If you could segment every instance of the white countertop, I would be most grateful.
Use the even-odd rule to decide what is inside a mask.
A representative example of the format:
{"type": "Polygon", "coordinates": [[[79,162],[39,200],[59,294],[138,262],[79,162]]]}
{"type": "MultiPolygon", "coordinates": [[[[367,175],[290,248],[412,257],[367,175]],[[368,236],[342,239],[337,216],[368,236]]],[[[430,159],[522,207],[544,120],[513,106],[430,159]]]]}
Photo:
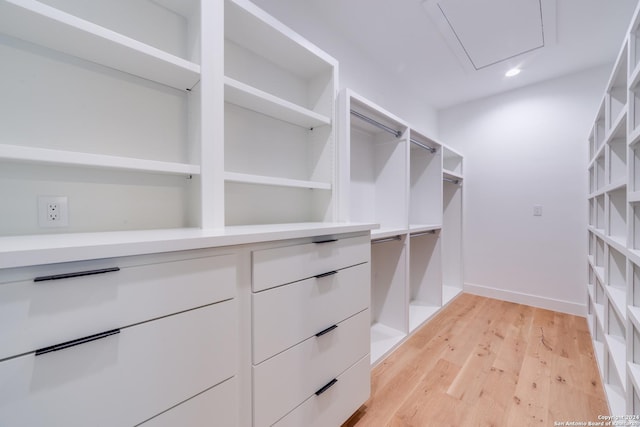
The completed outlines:
{"type": "Polygon", "coordinates": [[[108,232],[29,235],[0,237],[0,269],[54,263],[175,251],[246,244],[333,234],[369,231],[379,226],[371,223],[295,223],[223,227],[219,229],[207,229],[191,228],[108,232]]]}

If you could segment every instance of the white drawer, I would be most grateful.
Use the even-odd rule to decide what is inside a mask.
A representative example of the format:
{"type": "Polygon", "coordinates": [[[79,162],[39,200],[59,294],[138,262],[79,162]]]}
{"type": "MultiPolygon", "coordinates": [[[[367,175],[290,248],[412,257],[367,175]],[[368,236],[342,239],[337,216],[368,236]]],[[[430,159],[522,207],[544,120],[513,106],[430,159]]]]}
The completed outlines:
{"type": "Polygon", "coordinates": [[[335,270],[370,261],[370,239],[368,235],[358,237],[346,238],[322,242],[253,251],[253,291],[256,292],[284,284],[312,277],[335,270]]]}
{"type": "MultiPolygon", "coordinates": [[[[117,271],[40,281],[31,280],[0,284],[0,359],[33,351],[39,348],[122,327],[235,297],[236,284],[236,255],[222,255],[143,265],[124,267],[117,271]]],[[[81,270],[74,270],[75,263],[69,263],[65,273],[88,273],[81,270]]],[[[99,270],[89,270],[93,273],[99,270]]]]}
{"type": "Polygon", "coordinates": [[[230,427],[237,426],[238,422],[237,389],[235,377],[229,379],[207,391],[194,397],[162,414],[142,424],[141,427],[211,427],[215,426],[226,427],[230,427]]]}
{"type": "Polygon", "coordinates": [[[370,365],[369,354],[338,377],[336,383],[320,395],[313,395],[298,407],[275,424],[274,427],[337,427],[341,425],[370,397],[370,365]]]}
{"type": "Polygon", "coordinates": [[[340,270],[325,277],[312,278],[253,294],[253,360],[256,364],[314,335],[322,332],[349,317],[367,308],[370,302],[370,263],[366,263],[340,270]]]}
{"type": "Polygon", "coordinates": [[[0,426],[13,426],[84,427],[88,426],[129,427],[140,423],[233,376],[236,370],[237,309],[235,299],[121,329],[120,333],[71,347],[39,355],[32,353],[0,362],[0,426]]]}
{"type": "Polygon", "coordinates": [[[270,426],[327,384],[364,356],[370,351],[370,317],[369,310],[365,310],[340,323],[336,329],[320,337],[313,337],[281,353],[253,368],[254,412],[254,426],[270,426]]]}

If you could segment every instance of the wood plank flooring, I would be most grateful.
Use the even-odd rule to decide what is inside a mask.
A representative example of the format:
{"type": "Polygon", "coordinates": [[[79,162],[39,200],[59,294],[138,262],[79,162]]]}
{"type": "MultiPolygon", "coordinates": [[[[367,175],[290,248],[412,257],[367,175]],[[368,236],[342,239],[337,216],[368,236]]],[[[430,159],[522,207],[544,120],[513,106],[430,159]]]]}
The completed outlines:
{"type": "Polygon", "coordinates": [[[578,421],[598,421],[598,415],[608,415],[609,411],[601,382],[586,320],[579,317],[463,293],[372,371],[372,393],[370,399],[342,427],[455,426],[553,426],[555,422],[578,421]]]}

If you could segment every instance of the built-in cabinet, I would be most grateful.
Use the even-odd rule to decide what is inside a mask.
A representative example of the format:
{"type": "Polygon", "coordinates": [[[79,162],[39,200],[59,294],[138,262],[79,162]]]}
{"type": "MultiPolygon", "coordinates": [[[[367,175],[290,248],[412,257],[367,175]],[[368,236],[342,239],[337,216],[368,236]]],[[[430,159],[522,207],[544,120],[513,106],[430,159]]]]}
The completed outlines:
{"type": "Polygon", "coordinates": [[[370,396],[369,370],[461,290],[462,156],[362,97],[348,90],[337,105],[338,62],[246,0],[39,0],[0,0],[0,58],[5,78],[1,81],[0,197],[10,203],[0,203],[0,377],[11,394],[0,393],[0,425],[91,425],[98,419],[108,425],[196,426],[209,419],[220,425],[328,426],[341,424],[370,396]]]}
{"type": "Polygon", "coordinates": [[[342,172],[340,190],[341,219],[348,221],[361,221],[377,223],[380,227],[371,232],[371,363],[378,363],[448,302],[462,291],[462,156],[434,139],[410,127],[406,122],[349,89],[341,93],[339,103],[339,135],[342,142],[339,153],[339,162],[342,172]]]}
{"type": "Polygon", "coordinates": [[[593,340],[594,349],[611,411],[615,415],[640,414],[638,395],[640,388],[640,268],[640,175],[640,134],[638,130],[637,94],[640,71],[638,37],[640,29],[640,17],[637,9],[629,31],[623,43],[588,138],[590,160],[588,168],[589,195],[588,200],[588,260],[587,317],[593,340]]]}

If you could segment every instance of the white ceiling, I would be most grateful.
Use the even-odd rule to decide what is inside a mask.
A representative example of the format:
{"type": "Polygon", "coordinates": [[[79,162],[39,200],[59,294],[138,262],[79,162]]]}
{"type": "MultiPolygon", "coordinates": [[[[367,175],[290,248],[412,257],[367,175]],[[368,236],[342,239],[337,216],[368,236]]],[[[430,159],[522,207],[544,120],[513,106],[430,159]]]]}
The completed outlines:
{"type": "Polygon", "coordinates": [[[614,63],[638,0],[252,0],[260,7],[295,28],[285,17],[291,18],[293,10],[323,25],[336,36],[346,39],[378,65],[412,86],[416,93],[438,109],[607,63],[614,63]],[[516,77],[506,78],[504,72],[517,65],[523,72],[516,77]],[[448,19],[439,21],[432,11],[438,7],[448,19]],[[448,34],[440,30],[449,26],[448,34]]]}

